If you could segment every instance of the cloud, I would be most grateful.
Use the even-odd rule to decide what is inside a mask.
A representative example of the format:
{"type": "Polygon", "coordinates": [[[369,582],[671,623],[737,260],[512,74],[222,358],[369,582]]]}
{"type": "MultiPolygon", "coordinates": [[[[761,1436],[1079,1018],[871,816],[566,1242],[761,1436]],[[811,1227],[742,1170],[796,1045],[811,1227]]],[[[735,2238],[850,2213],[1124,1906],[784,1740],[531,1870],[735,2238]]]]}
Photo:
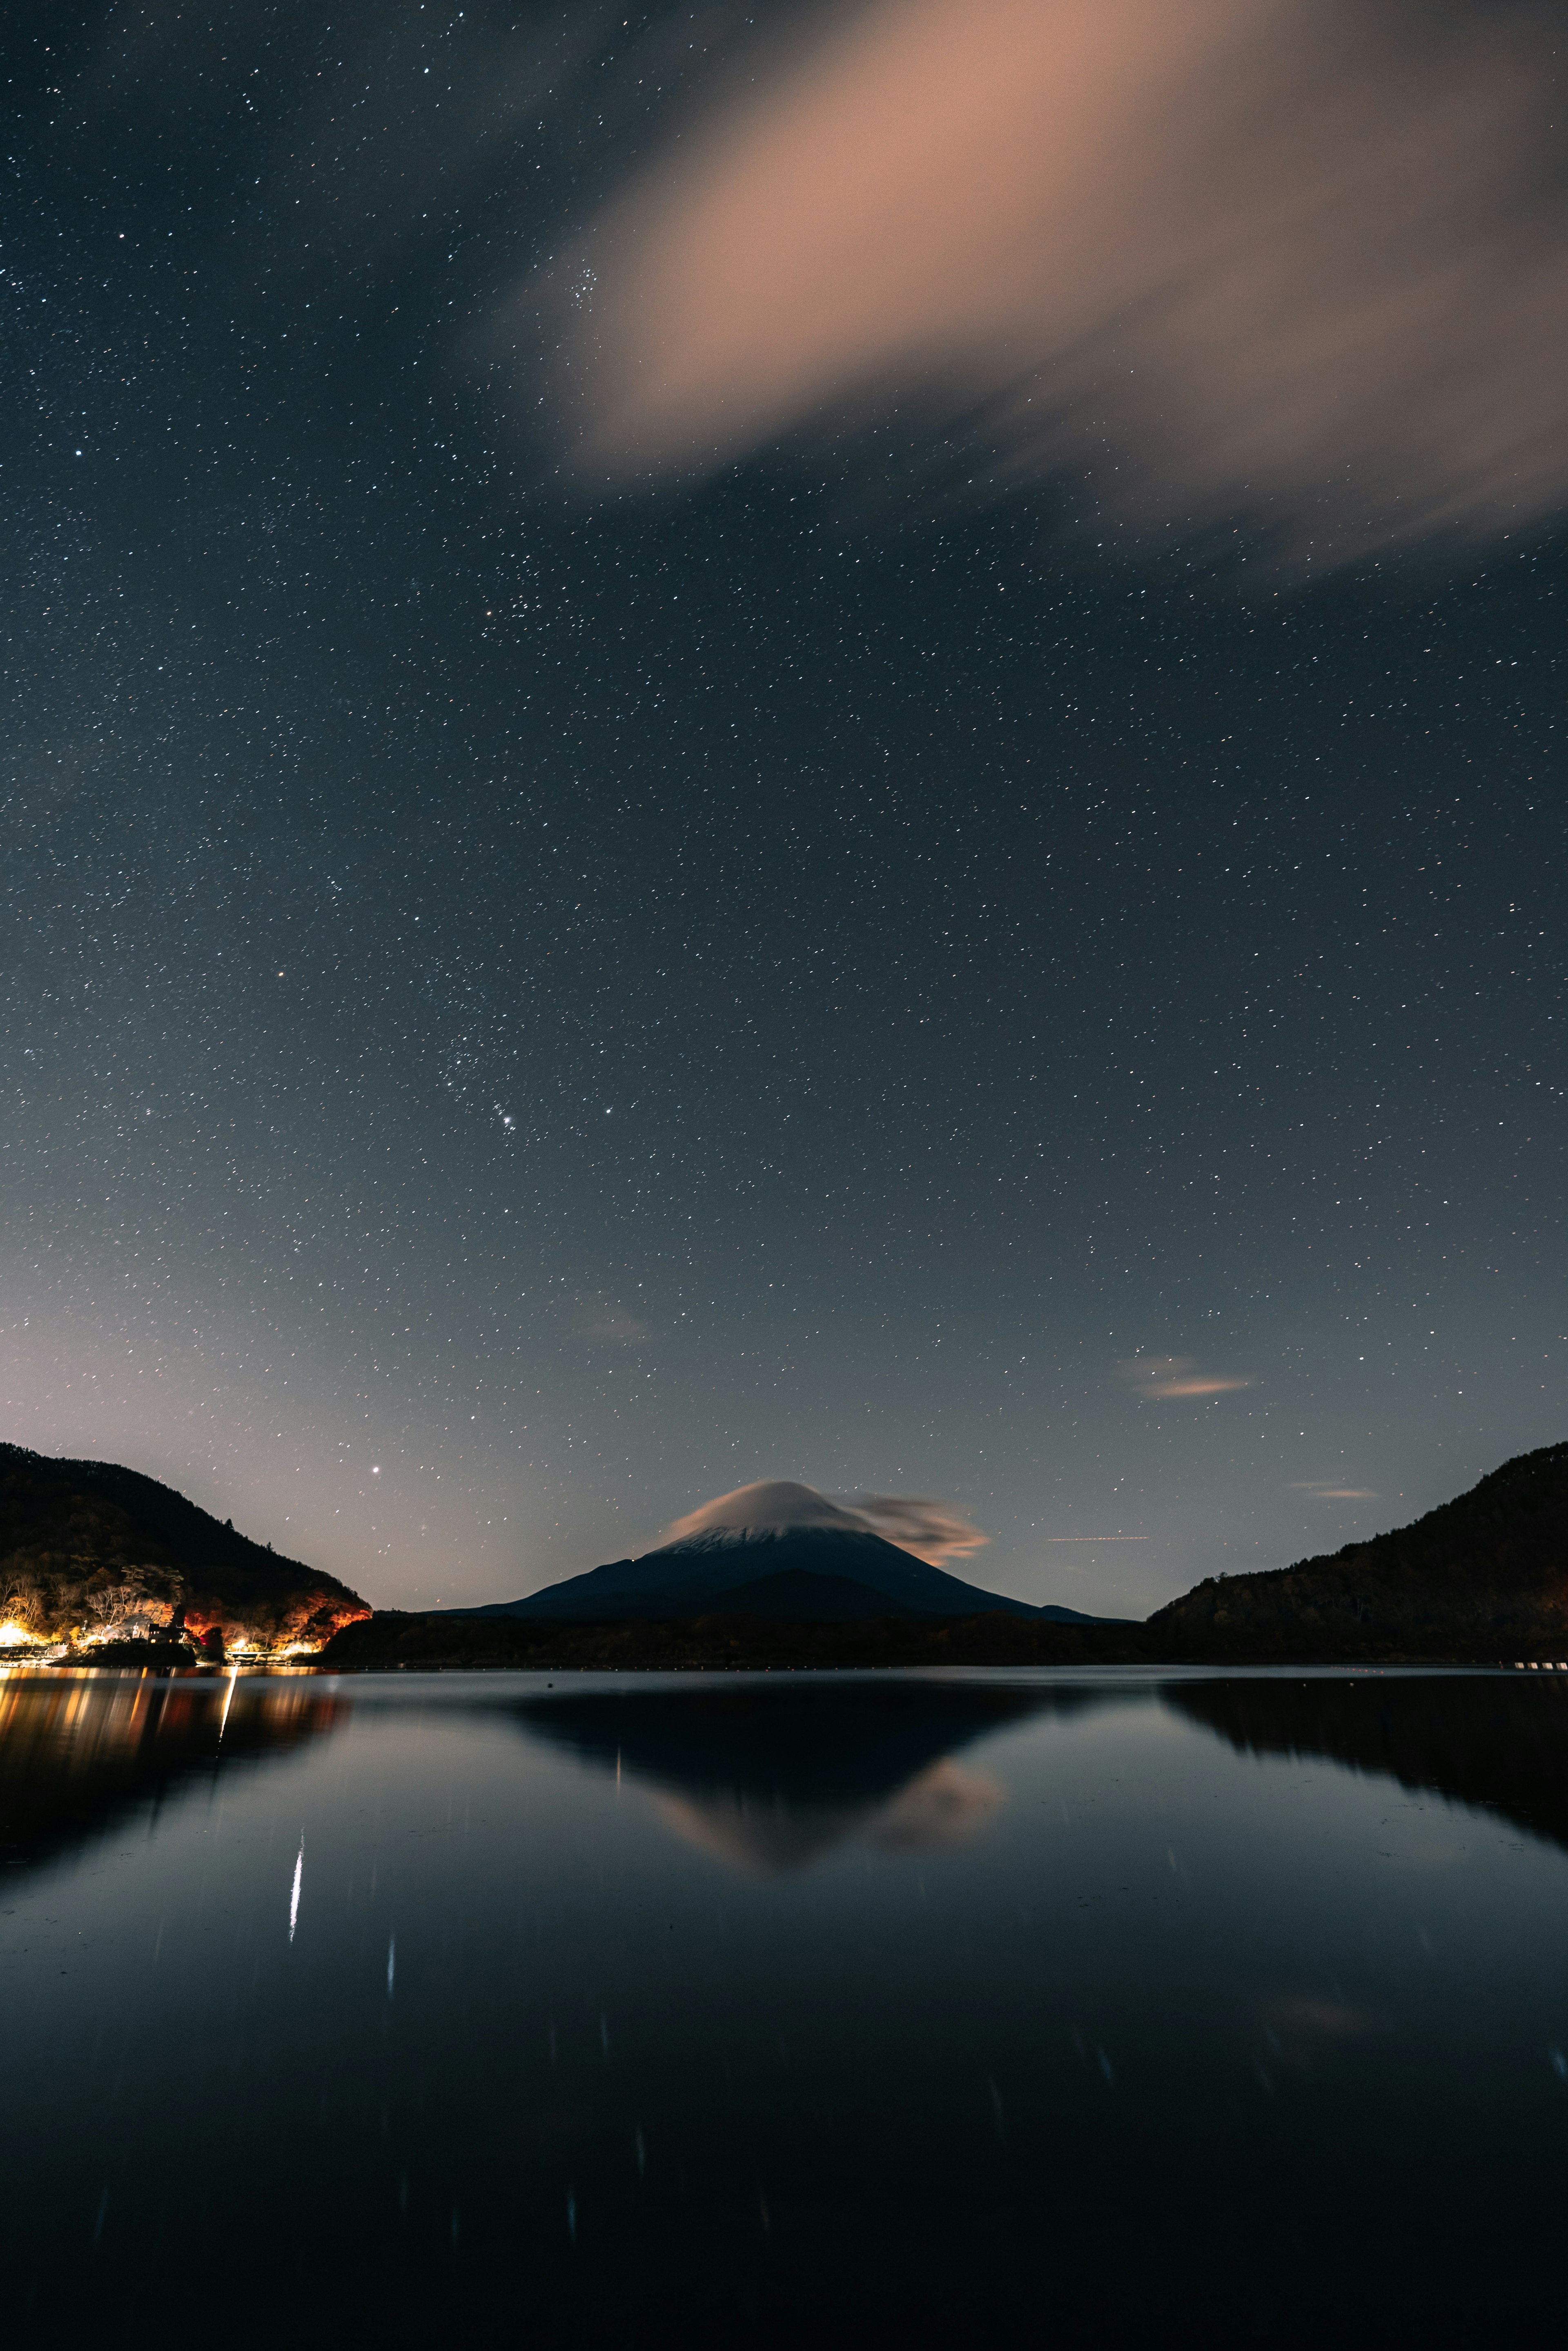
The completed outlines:
{"type": "Polygon", "coordinates": [[[1380,1499],[1376,1489],[1361,1489],[1319,1480],[1292,1481],[1291,1490],[1301,1491],[1317,1499],[1380,1499]]]}
{"type": "Polygon", "coordinates": [[[665,1530],[664,1541],[674,1541],[709,1531],[828,1526],[852,1531],[872,1531],[936,1565],[969,1555],[990,1541],[952,1504],[928,1498],[864,1495],[843,1500],[831,1500],[812,1488],[793,1480],[760,1480],[711,1499],[674,1521],[665,1530]]]}
{"type": "Polygon", "coordinates": [[[1211,1396],[1249,1387],[1252,1383],[1249,1376],[1206,1374],[1197,1369],[1197,1358],[1134,1358],[1117,1366],[1121,1374],[1143,1399],[1158,1401],[1211,1396]]]}
{"type": "Polygon", "coordinates": [[[710,1499],[671,1523],[663,1539],[669,1542],[710,1531],[775,1530],[814,1525],[837,1526],[852,1530],[859,1524],[857,1519],[813,1489],[796,1481],[770,1479],[756,1481],[710,1499]]]}
{"type": "Polygon", "coordinates": [[[961,1511],[949,1503],[928,1498],[863,1495],[844,1502],[845,1510],[864,1527],[935,1565],[943,1566],[952,1560],[966,1558],[988,1543],[991,1538],[974,1526],[961,1511]]]}
{"type": "Polygon", "coordinates": [[[579,1302],[582,1317],[576,1327],[578,1336],[596,1344],[630,1345],[639,1343],[651,1335],[650,1326],[618,1306],[608,1301],[589,1300],[579,1302]]]}
{"type": "Polygon", "coordinates": [[[1510,6],[1436,26],[1429,13],[1354,7],[1343,0],[893,0],[818,16],[814,30],[695,115],[601,214],[559,282],[594,287],[591,304],[563,309],[562,376],[580,424],[575,462],[588,484],[703,472],[793,431],[877,423],[935,446],[959,434],[988,486],[1074,476],[1095,538],[1249,522],[1295,563],[1318,566],[1441,532],[1473,538],[1529,526],[1568,503],[1568,206],[1551,170],[1554,83],[1550,18],[1510,6]]]}

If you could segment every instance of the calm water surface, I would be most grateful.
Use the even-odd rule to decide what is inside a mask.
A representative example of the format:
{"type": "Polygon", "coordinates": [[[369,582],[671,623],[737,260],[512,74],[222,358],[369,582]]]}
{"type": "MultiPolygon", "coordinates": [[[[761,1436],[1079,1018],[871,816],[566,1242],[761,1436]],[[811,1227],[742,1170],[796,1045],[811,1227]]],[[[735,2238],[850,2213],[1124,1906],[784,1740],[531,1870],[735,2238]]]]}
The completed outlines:
{"type": "Polygon", "coordinates": [[[1061,2341],[1205,2331],[1213,2342],[1556,2340],[1568,2311],[1568,1676],[971,1675],[221,1679],[15,1675],[0,1680],[5,2297],[39,2338],[106,2341],[157,2314],[226,2343],[1061,2341]]]}

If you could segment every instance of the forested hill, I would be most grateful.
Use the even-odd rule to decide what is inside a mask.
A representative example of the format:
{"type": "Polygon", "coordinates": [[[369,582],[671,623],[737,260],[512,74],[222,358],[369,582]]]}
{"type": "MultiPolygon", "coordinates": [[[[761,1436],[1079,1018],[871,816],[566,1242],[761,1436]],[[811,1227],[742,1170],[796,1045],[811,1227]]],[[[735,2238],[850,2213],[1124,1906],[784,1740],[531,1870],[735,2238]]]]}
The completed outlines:
{"type": "Polygon", "coordinates": [[[1568,1447],[1565,1442],[1515,1457],[1458,1497],[1398,1530],[1284,1569],[1207,1580],[1148,1619],[1151,1653],[1165,1656],[1368,1657],[1381,1654],[1535,1655],[1542,1643],[1568,1644],[1568,1447]]]}
{"type": "Polygon", "coordinates": [[[221,1625],[226,1640],[244,1635],[267,1644],[297,1639],[319,1640],[371,1612],[360,1597],[329,1573],[274,1553],[152,1478],[114,1464],[50,1458],[19,1447],[0,1443],[0,1618],[16,1623],[37,1637],[58,1637],[84,1630],[107,1630],[133,1614],[179,1614],[195,1633],[221,1625]]]}

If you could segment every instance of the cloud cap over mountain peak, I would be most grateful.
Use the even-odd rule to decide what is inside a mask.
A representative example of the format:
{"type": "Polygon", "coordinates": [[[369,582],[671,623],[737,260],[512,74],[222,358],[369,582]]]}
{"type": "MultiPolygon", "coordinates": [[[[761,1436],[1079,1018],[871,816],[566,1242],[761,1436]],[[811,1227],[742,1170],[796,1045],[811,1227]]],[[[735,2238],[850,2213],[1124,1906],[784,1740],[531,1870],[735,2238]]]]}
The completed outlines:
{"type": "Polygon", "coordinates": [[[833,1526],[848,1531],[864,1531],[867,1521],[801,1482],[763,1479],[712,1499],[674,1521],[666,1529],[664,1539],[666,1544],[709,1533],[780,1531],[809,1526],[833,1526]]]}
{"type": "Polygon", "coordinates": [[[973,1553],[990,1540],[950,1503],[925,1498],[869,1495],[839,1504],[800,1481],[763,1479],[714,1498],[674,1521],[664,1531],[664,1544],[689,1541],[705,1536],[786,1531],[810,1527],[834,1528],[850,1532],[872,1532],[936,1566],[973,1553]]]}

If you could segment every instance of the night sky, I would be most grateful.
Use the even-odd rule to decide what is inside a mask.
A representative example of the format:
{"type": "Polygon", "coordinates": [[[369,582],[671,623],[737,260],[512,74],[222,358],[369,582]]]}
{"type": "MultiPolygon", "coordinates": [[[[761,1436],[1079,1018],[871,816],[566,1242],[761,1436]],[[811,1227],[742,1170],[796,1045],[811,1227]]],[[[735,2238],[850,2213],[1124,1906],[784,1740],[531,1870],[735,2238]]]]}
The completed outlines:
{"type": "Polygon", "coordinates": [[[1069,465],[1009,469],[974,409],[864,411],[789,423],[652,482],[576,455],[593,371],[591,226],[718,73],[803,10],[646,9],[149,5],[13,21],[1,279],[6,776],[1,792],[0,1435],[45,1451],[125,1461],[389,1605],[507,1598],[649,1544],[706,1496],[759,1477],[951,1501],[993,1539],[960,1572],[1009,1594],[1139,1615],[1210,1572],[1279,1565],[1416,1516],[1511,1455],[1564,1435],[1563,648],[1568,541],[1541,493],[1525,517],[1313,560],[1212,499],[1147,531],[1098,504],[1069,465]]]}

